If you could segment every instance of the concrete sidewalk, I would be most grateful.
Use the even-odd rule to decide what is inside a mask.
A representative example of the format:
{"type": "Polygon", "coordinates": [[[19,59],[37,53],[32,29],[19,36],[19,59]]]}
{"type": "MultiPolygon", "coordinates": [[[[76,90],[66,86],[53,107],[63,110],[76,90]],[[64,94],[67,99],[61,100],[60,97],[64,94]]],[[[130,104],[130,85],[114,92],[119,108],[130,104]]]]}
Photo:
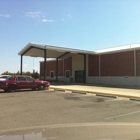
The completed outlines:
{"type": "Polygon", "coordinates": [[[52,85],[51,84],[50,89],[58,90],[69,91],[80,93],[90,93],[98,95],[110,96],[121,97],[133,99],[133,98],[136,99],[140,100],[140,89],[136,88],[127,88],[111,87],[98,86],[92,85],[52,85]]]}

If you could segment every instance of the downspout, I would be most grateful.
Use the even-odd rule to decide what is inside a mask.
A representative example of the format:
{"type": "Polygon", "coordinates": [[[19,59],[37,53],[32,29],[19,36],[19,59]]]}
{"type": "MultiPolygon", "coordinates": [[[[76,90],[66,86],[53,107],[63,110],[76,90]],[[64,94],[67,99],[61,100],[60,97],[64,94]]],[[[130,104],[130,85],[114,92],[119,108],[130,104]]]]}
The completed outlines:
{"type": "Polygon", "coordinates": [[[135,86],[137,86],[137,78],[136,75],[137,77],[136,70],[136,50],[134,50],[134,70],[135,82],[135,86]]]}
{"type": "Polygon", "coordinates": [[[84,54],[84,82],[86,85],[86,54],[84,54]]]}
{"type": "Polygon", "coordinates": [[[63,60],[63,81],[65,76],[64,69],[64,58],[63,60]]]}
{"type": "Polygon", "coordinates": [[[56,82],[58,82],[58,58],[56,58],[56,82]]]}
{"type": "Polygon", "coordinates": [[[101,57],[99,53],[99,84],[101,84],[101,57]]]}
{"type": "Polygon", "coordinates": [[[44,53],[44,81],[46,81],[46,54],[47,50],[45,48],[44,53]]]}

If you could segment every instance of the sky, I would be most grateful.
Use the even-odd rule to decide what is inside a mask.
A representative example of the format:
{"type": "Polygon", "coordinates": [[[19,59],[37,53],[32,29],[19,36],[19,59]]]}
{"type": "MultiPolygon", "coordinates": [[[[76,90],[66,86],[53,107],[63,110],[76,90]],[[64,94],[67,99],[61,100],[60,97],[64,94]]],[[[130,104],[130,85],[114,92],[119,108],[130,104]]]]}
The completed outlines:
{"type": "MultiPolygon", "coordinates": [[[[125,45],[137,43],[140,43],[140,0],[0,0],[0,74],[6,71],[11,72],[16,72],[20,71],[20,57],[17,53],[26,46],[30,42],[40,43],[45,44],[63,47],[65,47],[92,51],[95,50],[125,45]]],[[[31,73],[34,69],[39,72],[40,61],[43,61],[43,58],[36,58],[24,56],[23,59],[23,71],[25,72],[30,71],[31,73]]]]}

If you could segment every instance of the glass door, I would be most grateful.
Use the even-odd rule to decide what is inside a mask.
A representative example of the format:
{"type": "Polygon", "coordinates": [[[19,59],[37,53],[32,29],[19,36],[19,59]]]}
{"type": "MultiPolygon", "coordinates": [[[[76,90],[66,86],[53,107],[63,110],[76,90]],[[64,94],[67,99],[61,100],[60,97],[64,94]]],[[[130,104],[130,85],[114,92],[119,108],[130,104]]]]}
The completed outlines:
{"type": "Polygon", "coordinates": [[[78,83],[84,83],[84,70],[77,70],[79,71],[75,71],[75,82],[78,83]]]}

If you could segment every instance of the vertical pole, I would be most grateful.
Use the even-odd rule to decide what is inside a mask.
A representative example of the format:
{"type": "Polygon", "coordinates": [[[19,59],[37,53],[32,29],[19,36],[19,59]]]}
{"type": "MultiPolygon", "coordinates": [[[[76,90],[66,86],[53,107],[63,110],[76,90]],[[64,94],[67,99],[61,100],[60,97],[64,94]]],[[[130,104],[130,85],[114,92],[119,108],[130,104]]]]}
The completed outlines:
{"type": "Polygon", "coordinates": [[[22,61],[23,55],[21,55],[21,61],[20,68],[21,66],[20,71],[21,69],[20,75],[22,75],[22,61]]]}
{"type": "Polygon", "coordinates": [[[99,84],[101,84],[101,57],[99,53],[99,84]]]}
{"type": "Polygon", "coordinates": [[[64,72],[64,58],[63,60],[63,79],[65,75],[64,72]]]}
{"type": "Polygon", "coordinates": [[[44,81],[46,81],[46,54],[47,50],[45,48],[44,53],[44,81]]]}
{"type": "Polygon", "coordinates": [[[84,82],[86,85],[86,54],[84,54],[84,82]]]}
{"type": "Polygon", "coordinates": [[[58,80],[58,58],[56,58],[56,83],[58,80]]]}
{"type": "Polygon", "coordinates": [[[136,64],[136,50],[134,50],[134,72],[135,82],[135,86],[137,86],[137,77],[136,64]]]}

